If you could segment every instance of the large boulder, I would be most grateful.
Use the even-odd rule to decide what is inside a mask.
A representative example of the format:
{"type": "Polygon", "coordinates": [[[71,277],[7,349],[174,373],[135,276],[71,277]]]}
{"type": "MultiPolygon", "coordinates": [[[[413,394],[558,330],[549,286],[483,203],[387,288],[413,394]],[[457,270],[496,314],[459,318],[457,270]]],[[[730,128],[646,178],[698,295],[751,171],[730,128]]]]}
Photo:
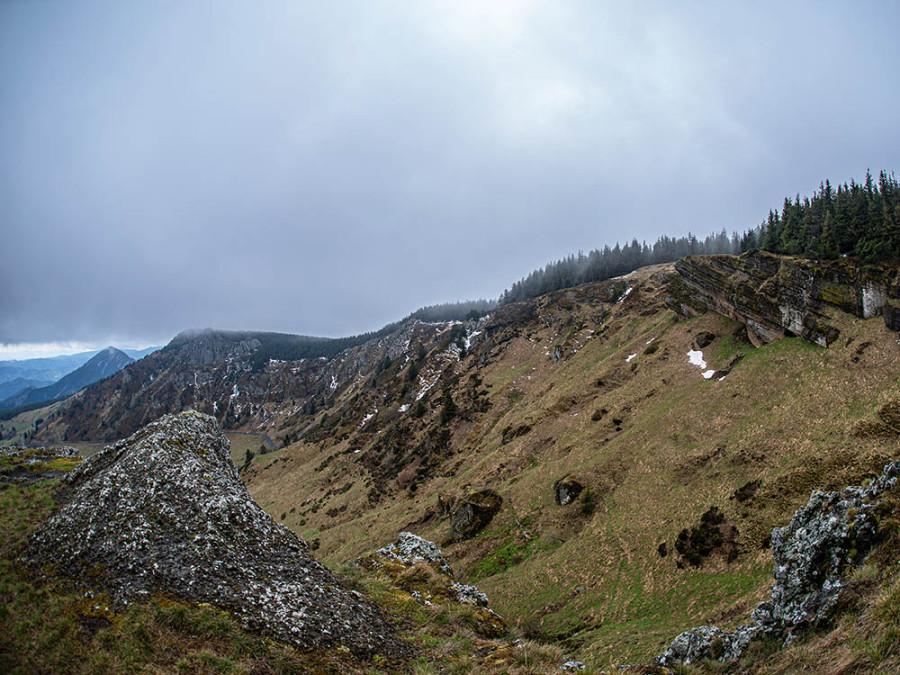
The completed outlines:
{"type": "Polygon", "coordinates": [[[456,502],[452,515],[452,526],[454,535],[460,538],[469,538],[475,535],[489,523],[500,509],[503,501],[501,496],[491,488],[483,487],[479,488],[471,488],[456,502]]]}
{"type": "Polygon", "coordinates": [[[757,635],[764,634],[790,640],[797,628],[819,624],[827,620],[840,595],[848,569],[861,563],[876,541],[879,526],[875,514],[881,495],[897,491],[900,478],[900,461],[886,465],[883,474],[866,487],[848,487],[840,492],[825,493],[814,490],[805,508],[798,509],[787,526],[773,529],[774,582],[770,601],[760,603],[750,616],[752,623],[727,633],[716,627],[703,626],[681,633],[656,660],[657,665],[669,667],[681,663],[685,664],[708,658],[729,661],[736,659],[757,635]]]}
{"type": "Polygon", "coordinates": [[[196,602],[206,602],[234,612],[247,625],[300,648],[345,647],[360,655],[403,653],[379,612],[357,592],[346,589],[328,569],[310,557],[306,543],[274,520],[253,501],[230,460],[230,447],[214,418],[191,411],[164,417],[85,461],[66,481],[67,503],[32,538],[24,560],[33,567],[68,578],[92,591],[107,591],[115,603],[124,604],[161,593],[196,602]]]}

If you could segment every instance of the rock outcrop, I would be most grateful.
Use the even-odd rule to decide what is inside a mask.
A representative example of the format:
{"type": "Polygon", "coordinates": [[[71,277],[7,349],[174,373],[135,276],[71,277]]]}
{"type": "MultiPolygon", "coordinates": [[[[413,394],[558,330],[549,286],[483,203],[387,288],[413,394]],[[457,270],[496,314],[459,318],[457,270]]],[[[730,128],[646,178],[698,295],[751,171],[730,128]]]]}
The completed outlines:
{"type": "Polygon", "coordinates": [[[397,585],[422,604],[430,606],[436,603],[445,602],[471,605],[473,628],[484,637],[499,637],[507,633],[508,627],[504,619],[488,607],[489,601],[488,596],[473,585],[462,584],[455,580],[453,570],[436,544],[409,532],[401,532],[396,541],[362,558],[358,564],[383,572],[397,585]]]}
{"type": "Polygon", "coordinates": [[[452,514],[452,525],[454,536],[461,538],[468,538],[474,536],[489,523],[502,506],[503,499],[496,491],[490,488],[483,487],[469,489],[466,494],[457,501],[453,507],[452,514]]]}
{"type": "Polygon", "coordinates": [[[675,263],[676,273],[669,282],[669,306],[682,315],[693,316],[711,310],[744,323],[751,339],[757,345],[790,336],[800,336],[823,347],[831,344],[840,335],[824,311],[829,306],[861,318],[880,316],[889,298],[898,294],[895,276],[887,267],[860,267],[845,261],[820,262],[755,252],[741,255],[691,256],[675,263]]]}
{"type": "Polygon", "coordinates": [[[875,513],[881,495],[897,490],[900,477],[900,462],[893,462],[885,467],[883,473],[867,487],[848,487],[840,492],[825,493],[814,491],[805,507],[798,509],[787,526],[773,529],[774,582],[770,601],[760,603],[751,615],[752,624],[727,632],[712,626],[702,626],[680,634],[657,660],[657,665],[670,666],[680,663],[686,664],[707,658],[725,661],[735,660],[756,636],[763,634],[791,640],[796,628],[818,625],[827,619],[843,588],[847,569],[861,563],[877,539],[878,525],[875,513]]]}
{"type": "Polygon", "coordinates": [[[107,591],[114,602],[124,604],[161,593],[192,601],[210,603],[236,613],[247,626],[301,648],[345,647],[360,655],[403,653],[377,609],[355,591],[347,590],[329,570],[310,557],[306,543],[266,514],[251,498],[231,462],[229,444],[212,417],[191,411],[167,416],[85,461],[64,483],[69,500],[32,538],[24,560],[35,568],[69,578],[93,591],[107,591]]]}
{"type": "Polygon", "coordinates": [[[556,504],[562,506],[568,505],[578,498],[584,489],[584,485],[574,475],[569,475],[557,481],[554,485],[554,496],[556,504]]]}

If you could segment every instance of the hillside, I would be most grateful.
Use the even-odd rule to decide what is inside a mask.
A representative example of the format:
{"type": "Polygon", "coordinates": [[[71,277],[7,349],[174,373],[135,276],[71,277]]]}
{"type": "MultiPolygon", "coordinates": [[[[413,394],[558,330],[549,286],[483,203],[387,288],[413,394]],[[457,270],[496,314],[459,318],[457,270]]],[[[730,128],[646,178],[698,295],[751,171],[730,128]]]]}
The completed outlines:
{"type": "Polygon", "coordinates": [[[34,379],[22,377],[18,377],[0,384],[0,401],[13,396],[27,389],[34,389],[47,386],[53,384],[53,380],[48,380],[34,379]]]}
{"type": "Polygon", "coordinates": [[[91,384],[107,378],[116,373],[126,366],[134,362],[133,358],[113,347],[109,347],[95,354],[90,360],[52,384],[47,386],[36,388],[27,388],[10,397],[0,401],[0,410],[29,406],[47,401],[54,401],[71,395],[91,384]]]}
{"type": "Polygon", "coordinates": [[[815,264],[763,254],[690,258],[683,263],[645,268],[625,278],[586,285],[507,305],[476,322],[430,324],[410,320],[388,335],[345,351],[335,358],[275,363],[254,371],[252,342],[215,334],[169,347],[81,394],[55,416],[44,433],[79,438],[116,437],[173,408],[194,407],[216,414],[227,428],[267,433],[288,447],[255,458],[241,473],[253,496],[270,514],[303,537],[326,563],[340,565],[410,530],[440,544],[459,577],[488,591],[494,607],[528,637],[561,645],[591,664],[648,662],[684,629],[703,623],[735,626],[768,591],[772,569],[767,537],[774,526],[785,523],[813,489],[835,489],[873,477],[900,449],[899,435],[884,421],[900,403],[898,337],[864,298],[890,304],[898,296],[896,269],[875,266],[854,272],[849,263],[815,264]],[[827,348],[799,337],[803,326],[820,330],[827,348]],[[503,500],[492,520],[484,499],[492,492],[503,500]],[[477,530],[458,522],[462,511],[477,530]]]}

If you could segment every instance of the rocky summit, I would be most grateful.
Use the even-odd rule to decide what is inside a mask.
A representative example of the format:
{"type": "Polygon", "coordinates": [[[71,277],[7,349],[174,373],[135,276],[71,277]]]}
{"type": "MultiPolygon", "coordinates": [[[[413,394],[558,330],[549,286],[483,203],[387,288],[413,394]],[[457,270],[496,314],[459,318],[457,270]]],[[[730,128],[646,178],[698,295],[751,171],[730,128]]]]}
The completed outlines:
{"type": "Polygon", "coordinates": [[[88,591],[107,591],[113,602],[123,605],[158,593],[210,604],[235,612],[246,625],[300,648],[345,648],[359,655],[397,655],[403,652],[380,613],[356,591],[346,589],[328,569],[310,557],[306,543],[266,514],[251,498],[229,458],[230,446],[212,417],[190,411],[164,417],[129,438],[110,446],[81,465],[65,482],[68,501],[32,538],[24,559],[32,566],[91,586],[88,591]]]}

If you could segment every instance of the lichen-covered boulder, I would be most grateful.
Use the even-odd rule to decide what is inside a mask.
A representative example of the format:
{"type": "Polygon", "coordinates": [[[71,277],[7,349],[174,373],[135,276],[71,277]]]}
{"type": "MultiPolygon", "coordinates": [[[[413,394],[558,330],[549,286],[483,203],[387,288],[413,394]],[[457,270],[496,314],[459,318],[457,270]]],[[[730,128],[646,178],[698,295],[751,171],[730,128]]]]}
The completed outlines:
{"type": "Polygon", "coordinates": [[[570,504],[584,491],[584,485],[575,476],[569,475],[557,481],[554,485],[554,495],[556,504],[563,506],[570,504]]]}
{"type": "Polygon", "coordinates": [[[443,557],[440,549],[436,544],[409,532],[401,532],[396,541],[383,548],[376,550],[376,554],[383,557],[395,559],[406,565],[411,566],[419,562],[425,562],[435,565],[448,576],[453,576],[452,568],[443,557]]]}
{"type": "Polygon", "coordinates": [[[452,526],[454,535],[460,538],[469,538],[475,535],[489,523],[500,509],[504,500],[494,489],[482,487],[469,489],[466,494],[456,502],[452,515],[452,526]]]}
{"type": "Polygon", "coordinates": [[[825,493],[814,490],[806,506],[796,510],[788,526],[773,529],[774,582],[770,601],[760,603],[751,615],[751,624],[727,633],[716,627],[704,626],[682,633],[655,662],[662,667],[707,658],[728,661],[736,659],[756,635],[763,634],[790,639],[798,627],[819,624],[828,618],[840,595],[848,569],[862,562],[877,540],[878,524],[875,514],[881,495],[898,489],[900,478],[900,462],[893,462],[885,466],[882,474],[866,487],[848,487],[839,492],[825,493]]]}
{"type": "Polygon", "coordinates": [[[32,538],[24,560],[34,568],[67,577],[91,591],[107,591],[114,602],[123,604],[161,593],[196,602],[207,602],[234,612],[249,627],[301,648],[345,647],[360,655],[403,653],[377,609],[356,592],[345,589],[329,570],[310,557],[306,543],[276,522],[253,501],[230,460],[230,447],[214,418],[191,411],[164,417],[87,460],[65,480],[68,501],[32,538]]]}
{"type": "Polygon", "coordinates": [[[867,487],[848,487],[840,492],[825,493],[814,490],[805,507],[798,509],[787,526],[774,529],[772,535],[775,583],[772,589],[770,603],[763,603],[754,613],[758,623],[773,624],[791,628],[802,625],[818,623],[827,617],[843,587],[845,569],[860,561],[876,541],[877,529],[874,499],[884,492],[897,486],[900,464],[895,462],[886,466],[883,474],[867,487]]]}
{"type": "Polygon", "coordinates": [[[658,666],[669,667],[679,664],[689,664],[705,659],[721,660],[725,662],[737,659],[759,630],[752,626],[745,626],[731,632],[726,632],[715,626],[700,626],[684,632],[675,639],[662,655],[658,657],[656,662],[658,666]]]}

